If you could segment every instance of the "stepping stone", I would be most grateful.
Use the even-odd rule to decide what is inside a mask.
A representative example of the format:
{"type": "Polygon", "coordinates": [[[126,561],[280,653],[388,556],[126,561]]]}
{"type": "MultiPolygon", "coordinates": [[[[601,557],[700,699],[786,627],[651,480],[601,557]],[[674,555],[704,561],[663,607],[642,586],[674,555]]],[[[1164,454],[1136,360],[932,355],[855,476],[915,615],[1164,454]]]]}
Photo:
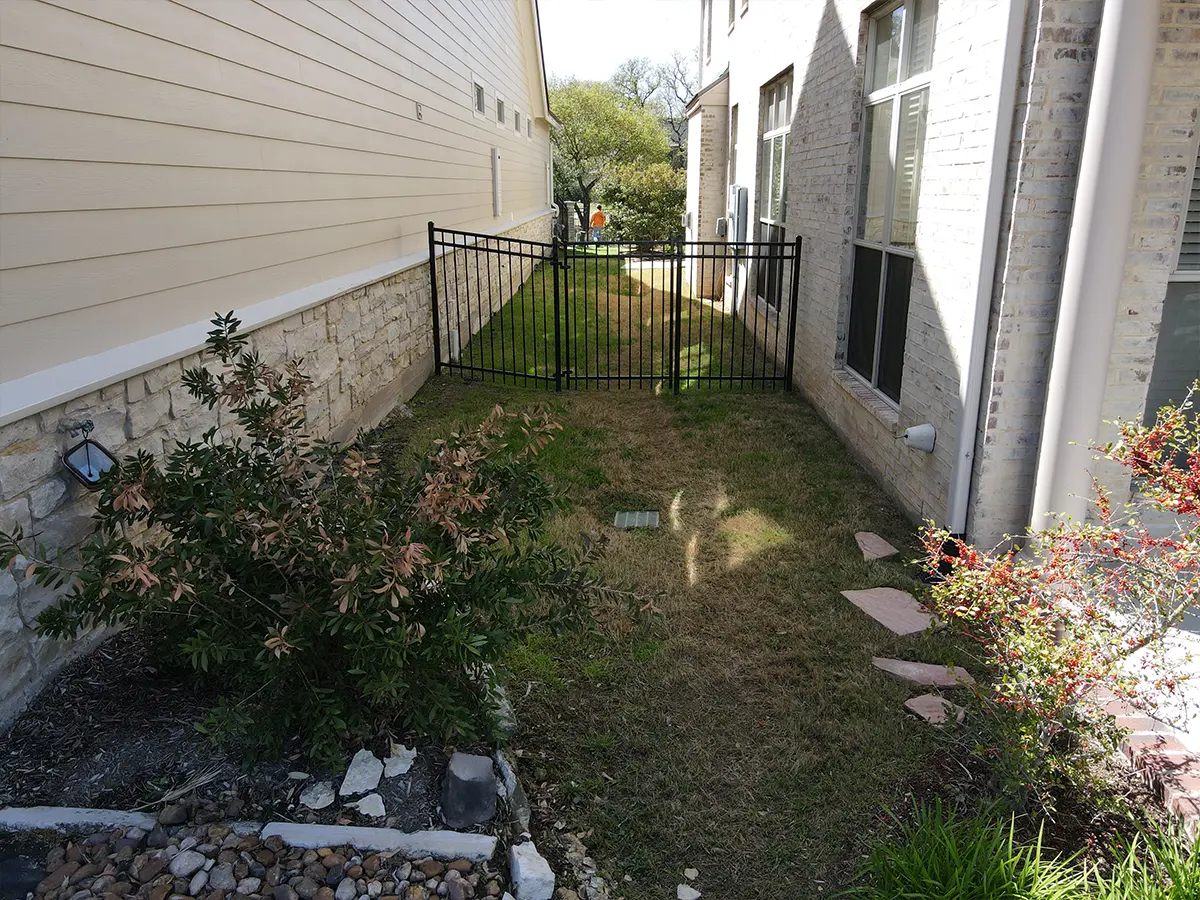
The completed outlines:
{"type": "Polygon", "coordinates": [[[961,723],[965,715],[965,710],[937,695],[931,694],[925,694],[907,700],[904,705],[911,712],[933,725],[941,725],[945,723],[952,712],[957,722],[961,723]]]}
{"type": "Polygon", "coordinates": [[[658,528],[660,521],[658,511],[626,511],[616,513],[613,526],[620,529],[645,528],[658,528]]]}
{"type": "Polygon", "coordinates": [[[932,616],[922,610],[912,594],[892,588],[873,588],[868,590],[850,591],[841,591],[842,595],[863,611],[897,635],[905,635],[924,631],[932,621],[932,616]]]}
{"type": "Polygon", "coordinates": [[[898,554],[899,550],[877,534],[870,532],[857,532],[855,536],[856,541],[863,554],[864,560],[869,561],[884,559],[898,554]]]}
{"type": "Polygon", "coordinates": [[[966,670],[956,667],[951,667],[886,658],[872,657],[872,663],[875,667],[904,680],[917,684],[941,687],[951,687],[971,685],[975,683],[973,677],[966,670]]]}

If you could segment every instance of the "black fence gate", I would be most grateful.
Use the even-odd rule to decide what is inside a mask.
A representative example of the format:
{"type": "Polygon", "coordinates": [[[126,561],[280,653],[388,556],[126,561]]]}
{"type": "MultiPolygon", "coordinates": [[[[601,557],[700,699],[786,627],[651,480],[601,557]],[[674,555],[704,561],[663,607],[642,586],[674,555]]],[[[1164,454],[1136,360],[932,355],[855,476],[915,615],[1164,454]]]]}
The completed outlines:
{"type": "Polygon", "coordinates": [[[435,369],[508,384],[540,385],[557,390],[643,387],[677,392],[697,387],[789,388],[792,380],[801,243],[649,241],[631,242],[540,242],[439,228],[429,223],[429,242],[435,369]]]}

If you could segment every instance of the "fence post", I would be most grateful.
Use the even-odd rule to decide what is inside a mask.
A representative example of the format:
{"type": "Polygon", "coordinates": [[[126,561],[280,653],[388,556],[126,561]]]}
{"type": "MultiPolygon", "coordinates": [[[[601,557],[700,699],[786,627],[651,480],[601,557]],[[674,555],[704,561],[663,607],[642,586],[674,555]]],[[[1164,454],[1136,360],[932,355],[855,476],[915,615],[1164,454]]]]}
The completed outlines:
{"type": "Polygon", "coordinates": [[[802,237],[798,235],[795,240],[792,264],[790,300],[785,372],[786,378],[785,389],[789,390],[793,389],[793,378],[794,356],[797,326],[796,317],[798,306],[798,289],[802,250],[802,237]]]}
{"type": "Polygon", "coordinates": [[[559,278],[560,254],[559,239],[556,234],[552,240],[553,295],[555,350],[555,392],[561,392],[562,388],[561,333],[560,310],[560,282],[559,278]]]}
{"type": "Polygon", "coordinates": [[[679,236],[676,241],[675,248],[675,267],[674,290],[675,298],[674,348],[675,352],[674,369],[674,381],[673,390],[675,394],[680,394],[681,387],[682,334],[681,330],[682,318],[682,273],[684,256],[683,237],[679,236]]]}
{"type": "Polygon", "coordinates": [[[428,223],[429,271],[431,294],[432,320],[432,329],[435,369],[435,375],[440,376],[442,367],[437,283],[436,275],[434,223],[431,219],[428,223]]]}

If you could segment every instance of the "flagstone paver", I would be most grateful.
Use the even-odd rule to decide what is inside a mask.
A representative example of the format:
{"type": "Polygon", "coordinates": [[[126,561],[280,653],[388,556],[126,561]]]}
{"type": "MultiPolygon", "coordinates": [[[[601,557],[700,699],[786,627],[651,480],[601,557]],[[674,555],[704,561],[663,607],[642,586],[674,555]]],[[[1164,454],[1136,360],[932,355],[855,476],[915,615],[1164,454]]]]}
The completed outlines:
{"type": "Polygon", "coordinates": [[[936,725],[943,725],[948,719],[952,713],[957,722],[962,722],[965,715],[964,709],[935,694],[925,694],[907,700],[904,705],[907,709],[931,724],[936,725]]]}
{"type": "Polygon", "coordinates": [[[923,631],[930,625],[932,618],[930,614],[924,612],[914,597],[909,593],[893,588],[882,587],[853,591],[841,591],[842,595],[867,614],[898,635],[905,635],[923,631]]]}
{"type": "Polygon", "coordinates": [[[884,559],[898,554],[899,550],[877,534],[870,532],[857,532],[855,536],[856,541],[863,554],[864,560],[870,561],[884,559]]]}
{"type": "Polygon", "coordinates": [[[974,685],[974,679],[966,670],[956,667],[949,667],[940,665],[920,663],[894,659],[873,657],[871,662],[875,667],[904,680],[917,684],[947,687],[974,685]]]}

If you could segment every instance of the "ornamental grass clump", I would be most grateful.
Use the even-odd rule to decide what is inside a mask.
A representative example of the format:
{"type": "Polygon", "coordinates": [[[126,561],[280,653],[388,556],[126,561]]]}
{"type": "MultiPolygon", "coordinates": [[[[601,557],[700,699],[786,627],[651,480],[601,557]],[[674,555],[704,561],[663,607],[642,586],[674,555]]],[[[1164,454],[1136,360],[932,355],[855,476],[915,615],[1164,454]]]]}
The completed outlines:
{"type": "Polygon", "coordinates": [[[94,532],[81,550],[81,565],[68,568],[50,559],[21,531],[0,537],[0,554],[34,580],[68,590],[38,621],[41,633],[62,638],[104,625],[135,628],[161,662],[189,669],[214,696],[215,708],[200,728],[270,752],[297,735],[316,757],[338,758],[347,740],[407,730],[448,740],[488,736],[492,725],[487,684],[490,667],[509,646],[533,628],[578,626],[589,622],[595,604],[614,595],[589,573],[595,547],[568,548],[546,539],[547,519],[559,501],[534,464],[535,456],[561,426],[547,412],[518,418],[497,408],[478,426],[449,435],[411,472],[373,454],[366,435],[347,448],[313,439],[306,434],[303,401],[312,384],[295,361],[276,371],[250,350],[233,314],[215,319],[207,350],[217,362],[185,372],[186,390],[210,409],[221,408],[222,426],[175,447],[161,463],[145,452],[129,458],[101,484],[94,532]]]}
{"type": "Polygon", "coordinates": [[[1104,713],[1104,703],[1114,697],[1150,707],[1160,694],[1175,690],[1179,676],[1163,649],[1169,632],[1200,604],[1200,421],[1193,410],[1192,397],[1200,388],[1199,382],[1181,405],[1162,409],[1153,424],[1118,423],[1120,441],[1101,448],[1101,455],[1128,468],[1145,501],[1176,520],[1169,534],[1153,529],[1131,508],[1120,513],[1097,482],[1093,517],[1028,534],[1031,553],[982,551],[931,525],[923,533],[927,567],[943,576],[931,589],[930,611],[970,639],[990,677],[979,693],[992,739],[982,745],[983,752],[997,764],[1005,786],[1020,802],[1050,803],[1057,787],[1086,785],[1098,756],[1114,748],[1120,736],[1113,717],[1104,713]]]}

